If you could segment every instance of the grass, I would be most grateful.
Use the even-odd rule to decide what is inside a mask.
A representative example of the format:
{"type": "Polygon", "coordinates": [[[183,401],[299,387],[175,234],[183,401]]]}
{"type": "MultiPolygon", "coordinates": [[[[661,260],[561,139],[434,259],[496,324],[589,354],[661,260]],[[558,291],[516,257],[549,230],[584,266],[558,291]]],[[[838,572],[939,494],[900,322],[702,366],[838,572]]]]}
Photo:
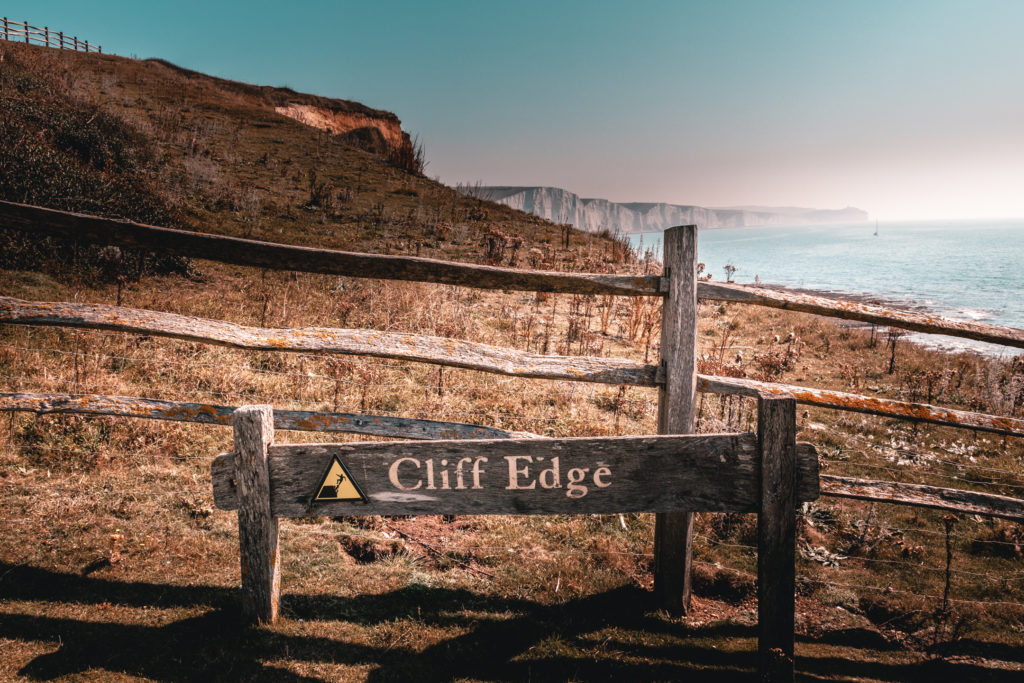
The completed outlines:
{"type": "MultiPolygon", "coordinates": [[[[283,618],[274,628],[242,629],[238,623],[237,529],[234,515],[212,508],[208,460],[232,447],[230,429],[154,421],[15,414],[0,419],[0,679],[99,680],[676,680],[734,680],[754,677],[754,517],[747,515],[700,515],[697,523],[694,614],[674,619],[650,604],[652,525],[648,515],[287,520],[282,524],[283,618]]],[[[572,232],[566,249],[561,227],[459,194],[429,179],[399,171],[386,159],[272,113],[275,95],[151,62],[3,47],[26,79],[73,74],[62,108],[94,105],[143,136],[154,160],[142,163],[146,194],[175,225],[286,242],[477,261],[517,258],[521,266],[641,273],[658,266],[628,255],[614,239],[572,232]]],[[[944,515],[928,510],[823,499],[803,509],[799,528],[798,673],[806,680],[1017,680],[1023,667],[1024,607],[1023,591],[1020,526],[964,515],[952,526],[951,603],[942,610],[946,556],[944,515]]],[[[3,391],[96,393],[449,419],[555,436],[654,433],[656,390],[509,378],[393,361],[253,352],[113,333],[8,326],[0,330],[0,379],[3,391]]],[[[43,263],[35,270],[0,270],[0,293],[28,299],[114,303],[271,327],[332,325],[450,336],[542,352],[657,359],[661,304],[653,300],[521,294],[274,272],[195,261],[188,274],[149,274],[117,281],[43,263]]],[[[704,304],[699,315],[701,370],[886,396],[1020,416],[1021,362],[943,353],[898,341],[896,368],[880,335],[813,316],[734,305],[704,304]]],[[[983,490],[1023,497],[1022,441],[815,408],[799,412],[800,439],[817,444],[824,472],[983,490]]],[[[755,408],[747,398],[701,398],[700,431],[752,430],[755,408]]],[[[67,167],[114,183],[126,177],[80,158],[67,167]]],[[[357,439],[337,435],[282,432],[287,441],[357,439]]],[[[50,156],[71,154],[55,138],[44,146],[50,156]]]]}

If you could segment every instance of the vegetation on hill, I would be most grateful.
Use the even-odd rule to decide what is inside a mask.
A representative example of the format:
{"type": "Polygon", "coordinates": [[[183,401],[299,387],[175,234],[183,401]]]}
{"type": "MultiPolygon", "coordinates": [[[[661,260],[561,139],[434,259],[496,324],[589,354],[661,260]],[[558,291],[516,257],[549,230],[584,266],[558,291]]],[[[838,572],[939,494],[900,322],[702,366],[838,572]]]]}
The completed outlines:
{"type": "MultiPolygon", "coordinates": [[[[118,116],[74,94],[72,75],[45,50],[5,50],[0,72],[0,135],[5,142],[0,148],[0,194],[5,200],[158,224],[174,225],[173,213],[155,189],[156,149],[149,139],[118,116]]],[[[0,239],[6,245],[0,257],[0,267],[12,269],[44,269],[52,273],[73,273],[88,279],[111,280],[118,276],[176,272],[187,273],[187,261],[161,256],[61,243],[50,239],[38,240],[15,231],[0,230],[0,239]]]]}
{"type": "MultiPolygon", "coordinates": [[[[232,446],[229,428],[137,420],[13,414],[0,422],[0,678],[154,680],[679,679],[737,680],[753,672],[754,518],[747,515],[701,515],[697,525],[694,617],[675,619],[650,605],[652,526],[648,515],[295,520],[282,523],[283,620],[273,628],[237,631],[237,532],[234,515],[212,509],[208,462],[232,446]]],[[[348,111],[357,105],[215,79],[159,62],[1,45],[0,124],[9,143],[0,147],[0,198],[278,242],[555,269],[626,272],[658,268],[607,235],[585,234],[458,193],[399,164],[379,141],[325,133],[274,112],[288,101],[348,111]]],[[[934,511],[822,499],[801,511],[798,671],[820,680],[935,678],[1015,680],[1024,666],[1020,525],[966,516],[950,522],[934,511]]],[[[243,351],[184,342],[98,332],[6,326],[0,328],[0,391],[118,394],[230,405],[264,402],[280,407],[400,415],[477,423],[553,436],[651,433],[656,429],[656,390],[516,379],[393,361],[243,351]]],[[[269,327],[334,326],[417,332],[553,353],[657,359],[661,304],[642,298],[531,295],[257,270],[205,262],[97,269],[83,246],[28,242],[0,274],[0,294],[30,299],[115,303],[269,327]]],[[[1024,363],[927,350],[895,338],[895,360],[882,335],[807,315],[704,303],[699,316],[701,371],[783,381],[1020,416],[1024,363]]],[[[800,411],[800,439],[817,443],[825,472],[978,489],[1021,497],[1023,441],[822,410],[800,411]]],[[[706,397],[700,403],[701,431],[750,430],[754,413],[749,399],[706,397]]],[[[339,441],[340,434],[278,433],[288,441],[339,441]]]]}

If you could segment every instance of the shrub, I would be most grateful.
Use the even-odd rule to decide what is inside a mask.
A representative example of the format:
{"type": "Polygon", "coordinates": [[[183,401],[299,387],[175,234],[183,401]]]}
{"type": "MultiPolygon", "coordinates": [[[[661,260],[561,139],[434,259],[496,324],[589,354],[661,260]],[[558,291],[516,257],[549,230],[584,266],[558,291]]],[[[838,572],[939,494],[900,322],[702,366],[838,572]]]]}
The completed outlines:
{"type": "Polygon", "coordinates": [[[396,147],[391,149],[388,155],[388,160],[397,167],[413,175],[422,175],[427,165],[424,146],[418,137],[410,139],[409,134],[403,134],[402,142],[396,147]]]}

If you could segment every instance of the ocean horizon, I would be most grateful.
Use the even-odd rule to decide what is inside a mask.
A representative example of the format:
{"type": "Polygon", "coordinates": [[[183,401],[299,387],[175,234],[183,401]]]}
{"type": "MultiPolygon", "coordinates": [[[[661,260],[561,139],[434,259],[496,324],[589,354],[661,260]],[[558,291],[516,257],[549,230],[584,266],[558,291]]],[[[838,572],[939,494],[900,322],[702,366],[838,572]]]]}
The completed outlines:
{"type": "MultiPolygon", "coordinates": [[[[876,236],[875,222],[781,227],[750,227],[700,230],[698,238],[698,257],[716,281],[725,281],[725,265],[735,266],[733,281],[744,284],[760,284],[876,299],[883,303],[929,311],[955,319],[982,322],[1024,329],[1024,219],[879,222],[876,236]]],[[[1015,355],[1024,350],[945,336],[912,334],[912,341],[954,350],[974,350],[990,355],[1015,355]]],[[[662,232],[628,234],[631,244],[661,257],[662,232]]]]}

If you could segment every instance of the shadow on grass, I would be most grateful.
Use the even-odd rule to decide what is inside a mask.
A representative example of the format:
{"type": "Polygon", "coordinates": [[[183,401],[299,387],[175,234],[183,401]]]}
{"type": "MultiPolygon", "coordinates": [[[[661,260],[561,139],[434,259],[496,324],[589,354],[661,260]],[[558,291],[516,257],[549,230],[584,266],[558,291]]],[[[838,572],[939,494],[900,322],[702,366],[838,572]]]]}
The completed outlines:
{"type": "MultiPolygon", "coordinates": [[[[485,680],[669,680],[730,681],[755,680],[755,628],[725,623],[692,628],[654,615],[649,593],[628,586],[557,605],[487,596],[463,590],[410,587],[386,594],[349,597],[285,594],[281,606],[288,623],[349,622],[371,627],[407,620],[414,627],[452,627],[460,634],[423,649],[396,643],[378,646],[350,643],[321,635],[331,627],[317,628],[315,635],[293,635],[276,628],[243,628],[237,609],[239,596],[236,590],[210,586],[188,587],[83,577],[30,567],[0,564],[0,600],[127,607],[180,608],[206,610],[201,614],[158,625],[79,620],[42,615],[0,613],[0,638],[60,643],[56,651],[36,657],[18,673],[40,681],[99,669],[162,681],[318,681],[266,662],[301,662],[369,667],[369,681],[480,679],[485,680]],[[741,650],[718,649],[726,639],[741,639],[741,650]],[[591,635],[609,626],[615,630],[591,635]]],[[[951,676],[950,680],[1018,680],[1019,672],[1005,672],[969,664],[936,663],[905,665],[833,657],[799,658],[798,667],[806,679],[840,676],[901,680],[925,680],[951,676]]]]}

